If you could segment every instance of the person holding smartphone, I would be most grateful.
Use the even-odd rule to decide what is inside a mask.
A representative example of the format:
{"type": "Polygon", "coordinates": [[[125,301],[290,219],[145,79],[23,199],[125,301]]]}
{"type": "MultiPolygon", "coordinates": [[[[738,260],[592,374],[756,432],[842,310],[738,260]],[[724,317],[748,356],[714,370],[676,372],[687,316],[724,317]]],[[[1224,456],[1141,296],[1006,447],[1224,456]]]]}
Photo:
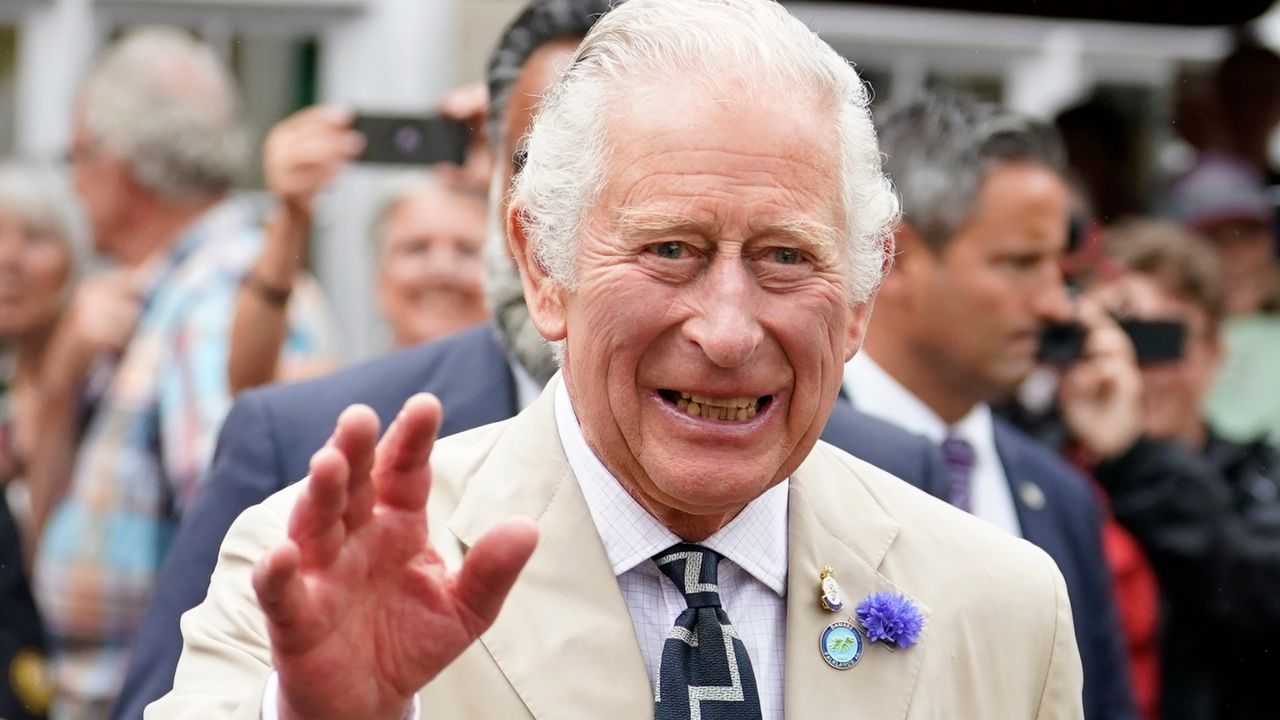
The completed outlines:
{"type": "Polygon", "coordinates": [[[487,316],[481,284],[480,250],[486,213],[483,198],[493,160],[483,141],[483,119],[487,104],[487,89],[479,83],[450,92],[441,100],[441,117],[426,118],[358,115],[346,107],[320,105],[303,108],[272,127],[263,147],[263,167],[267,188],[277,203],[267,223],[264,248],[242,284],[236,306],[228,368],[229,383],[234,393],[277,380],[294,380],[315,376],[334,368],[325,363],[281,365],[280,352],[285,343],[291,296],[296,292],[317,295],[318,287],[302,270],[307,255],[316,196],[351,162],[391,163],[431,175],[389,180],[372,226],[378,267],[379,302],[398,348],[485,320],[487,316]],[[428,167],[432,158],[445,161],[428,167]]]}
{"type": "Polygon", "coordinates": [[[1106,247],[1115,272],[1087,286],[1079,311],[1087,333],[1083,357],[1065,372],[1060,393],[1062,417],[1076,444],[1092,462],[1093,474],[1107,492],[1116,519],[1136,537],[1156,573],[1162,593],[1162,716],[1168,720],[1240,719],[1273,717],[1275,701],[1267,680],[1280,672],[1280,451],[1261,440],[1243,443],[1223,439],[1204,418],[1201,410],[1222,359],[1221,324],[1225,316],[1224,290],[1216,255],[1203,238],[1170,223],[1138,219],[1109,232],[1106,247]],[[1153,352],[1143,334],[1128,334],[1114,318],[1129,321],[1129,327],[1159,327],[1158,323],[1182,325],[1179,353],[1153,352]]]}

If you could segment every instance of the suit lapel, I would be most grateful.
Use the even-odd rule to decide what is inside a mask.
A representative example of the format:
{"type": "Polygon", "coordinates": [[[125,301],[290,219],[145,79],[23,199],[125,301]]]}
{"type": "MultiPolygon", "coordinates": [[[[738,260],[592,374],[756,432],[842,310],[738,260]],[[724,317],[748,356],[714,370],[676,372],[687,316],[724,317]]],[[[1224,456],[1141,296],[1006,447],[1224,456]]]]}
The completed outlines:
{"type": "Polygon", "coordinates": [[[445,414],[441,431],[442,436],[511,418],[520,411],[514,379],[508,358],[495,337],[496,329],[489,324],[462,335],[457,336],[456,351],[441,360],[449,370],[442,374],[449,379],[444,383],[434,381],[428,389],[440,398],[445,414]]]}
{"type": "Polygon", "coordinates": [[[490,630],[480,640],[534,717],[540,720],[583,717],[652,720],[652,688],[640,652],[630,616],[585,501],[563,455],[552,411],[554,380],[536,403],[506,426],[485,462],[475,471],[447,528],[467,547],[497,521],[517,515],[531,517],[541,532],[538,547],[490,630]]]}
{"type": "Polygon", "coordinates": [[[998,419],[993,428],[997,454],[1004,470],[1017,515],[1022,537],[1038,547],[1047,548],[1056,544],[1057,536],[1052,526],[1052,516],[1044,511],[1047,500],[1044,492],[1036,482],[1030,479],[1035,474],[1024,471],[1026,464],[1021,451],[998,419]]]}
{"type": "MultiPolygon", "coordinates": [[[[900,587],[878,570],[899,530],[899,524],[885,512],[859,479],[850,476],[848,468],[833,457],[829,448],[820,444],[793,476],[789,504],[789,549],[786,658],[785,717],[812,718],[832,716],[833,708],[856,709],[856,716],[889,720],[905,717],[928,644],[929,630],[927,620],[918,644],[908,649],[892,651],[878,643],[866,645],[859,663],[846,671],[830,667],[820,654],[819,643],[823,630],[836,619],[849,620],[857,603],[872,593],[886,591],[910,594],[909,588],[900,587]],[[820,608],[819,573],[829,564],[842,588],[845,606],[838,614],[820,608]]],[[[916,601],[927,619],[930,610],[916,601]]]]}

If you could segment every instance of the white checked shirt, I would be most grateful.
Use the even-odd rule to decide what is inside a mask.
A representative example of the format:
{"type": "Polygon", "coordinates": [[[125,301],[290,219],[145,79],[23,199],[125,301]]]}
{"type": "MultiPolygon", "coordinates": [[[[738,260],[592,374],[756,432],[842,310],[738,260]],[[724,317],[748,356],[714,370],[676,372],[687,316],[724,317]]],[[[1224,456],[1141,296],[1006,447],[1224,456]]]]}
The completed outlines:
{"type": "Polygon", "coordinates": [[[973,448],[975,460],[971,475],[971,509],[973,514],[1020,538],[1021,531],[1012,491],[995,443],[994,423],[990,406],[983,404],[976,405],[965,417],[950,426],[922,401],[873,360],[865,350],[855,355],[846,365],[844,376],[844,388],[855,408],[864,413],[881,419],[924,437],[939,445],[950,435],[963,439],[973,448]]]}
{"type": "MultiPolygon", "coordinates": [[[[627,494],[586,444],[563,381],[556,380],[554,404],[557,426],[563,450],[582,491],[631,616],[643,660],[652,686],[658,674],[664,642],[679,614],[687,608],[683,595],[658,569],[651,557],[682,541],[627,494]]],[[[788,479],[761,495],[721,529],[701,543],[722,555],[717,576],[722,606],[744,644],[753,669],[762,706],[762,720],[783,720],[786,612],[788,479]]],[[[277,719],[278,679],[273,671],[265,694],[261,717],[265,720],[277,719]]],[[[419,718],[417,698],[408,718],[419,718]]]]}
{"type": "MultiPolygon", "coordinates": [[[[562,446],[580,486],[631,615],[642,656],[652,685],[659,669],[664,642],[678,615],[688,607],[682,594],[658,569],[651,556],[683,541],[647,512],[623,489],[590,449],[582,434],[563,381],[555,389],[555,413],[562,446]]],[[[745,645],[757,683],[764,720],[783,720],[783,706],[787,561],[787,518],[789,481],[783,481],[752,502],[729,523],[701,543],[724,556],[718,566],[719,593],[724,610],[745,645]]]]}

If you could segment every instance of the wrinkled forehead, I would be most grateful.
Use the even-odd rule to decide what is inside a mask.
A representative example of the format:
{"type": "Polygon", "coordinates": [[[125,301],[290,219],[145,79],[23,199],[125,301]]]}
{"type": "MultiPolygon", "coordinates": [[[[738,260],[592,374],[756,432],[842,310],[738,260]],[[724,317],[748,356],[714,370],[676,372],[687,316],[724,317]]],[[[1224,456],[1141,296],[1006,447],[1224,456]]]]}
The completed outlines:
{"type": "Polygon", "coordinates": [[[765,91],[734,83],[716,85],[704,80],[685,83],[648,79],[608,97],[603,128],[606,156],[601,194],[620,204],[610,207],[620,216],[638,210],[629,204],[635,198],[626,192],[635,184],[667,185],[692,183],[682,190],[697,199],[697,178],[750,188],[774,188],[780,207],[763,206],[754,208],[779,223],[828,225],[841,230],[840,209],[843,184],[839,136],[835,113],[817,96],[779,87],[770,99],[757,94],[765,91]]]}

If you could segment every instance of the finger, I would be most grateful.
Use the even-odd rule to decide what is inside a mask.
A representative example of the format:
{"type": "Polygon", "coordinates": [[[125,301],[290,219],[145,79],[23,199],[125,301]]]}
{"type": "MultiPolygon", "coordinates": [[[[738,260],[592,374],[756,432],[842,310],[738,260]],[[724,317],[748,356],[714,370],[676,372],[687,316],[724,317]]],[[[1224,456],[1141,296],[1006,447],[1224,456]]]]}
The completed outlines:
{"type": "Polygon", "coordinates": [[[340,415],[332,442],[333,447],[345,456],[349,469],[348,475],[346,508],[343,518],[348,533],[359,527],[371,517],[376,498],[371,475],[378,435],[379,423],[376,413],[366,405],[354,405],[349,407],[340,415]]]}
{"type": "Polygon", "coordinates": [[[452,594],[463,618],[467,620],[471,634],[476,637],[492,624],[515,581],[536,547],[538,534],[535,524],[528,519],[518,518],[506,521],[491,529],[475,543],[466,554],[463,564],[453,578],[452,594]]]}
{"type": "Polygon", "coordinates": [[[334,447],[326,445],[312,456],[310,476],[290,517],[289,536],[298,546],[303,567],[314,567],[327,565],[335,559],[345,539],[345,529],[341,522],[346,506],[349,467],[343,453],[334,447]]]}
{"type": "Polygon", "coordinates": [[[277,125],[277,129],[287,129],[291,130],[311,125],[322,125],[336,127],[346,127],[350,125],[354,117],[354,113],[350,108],[339,105],[326,104],[310,106],[294,113],[277,125]]]}
{"type": "Polygon", "coordinates": [[[403,510],[416,511],[424,508],[430,485],[428,462],[442,416],[440,402],[432,395],[424,393],[410,397],[378,446],[373,473],[378,500],[403,510]]]}
{"type": "Polygon", "coordinates": [[[273,549],[254,566],[252,583],[261,608],[271,623],[287,628],[304,621],[310,616],[304,582],[299,574],[300,564],[300,554],[296,545],[287,539],[283,544],[273,549]]]}
{"type": "Polygon", "coordinates": [[[281,148],[266,159],[263,167],[272,179],[280,178],[284,179],[321,168],[335,168],[358,153],[363,148],[364,140],[359,133],[344,131],[337,134],[327,134],[323,137],[311,138],[281,148]]]}
{"type": "Polygon", "coordinates": [[[483,117],[487,110],[488,102],[488,87],[483,83],[477,82],[452,91],[441,98],[441,114],[452,119],[463,121],[478,119],[483,117]]]}

